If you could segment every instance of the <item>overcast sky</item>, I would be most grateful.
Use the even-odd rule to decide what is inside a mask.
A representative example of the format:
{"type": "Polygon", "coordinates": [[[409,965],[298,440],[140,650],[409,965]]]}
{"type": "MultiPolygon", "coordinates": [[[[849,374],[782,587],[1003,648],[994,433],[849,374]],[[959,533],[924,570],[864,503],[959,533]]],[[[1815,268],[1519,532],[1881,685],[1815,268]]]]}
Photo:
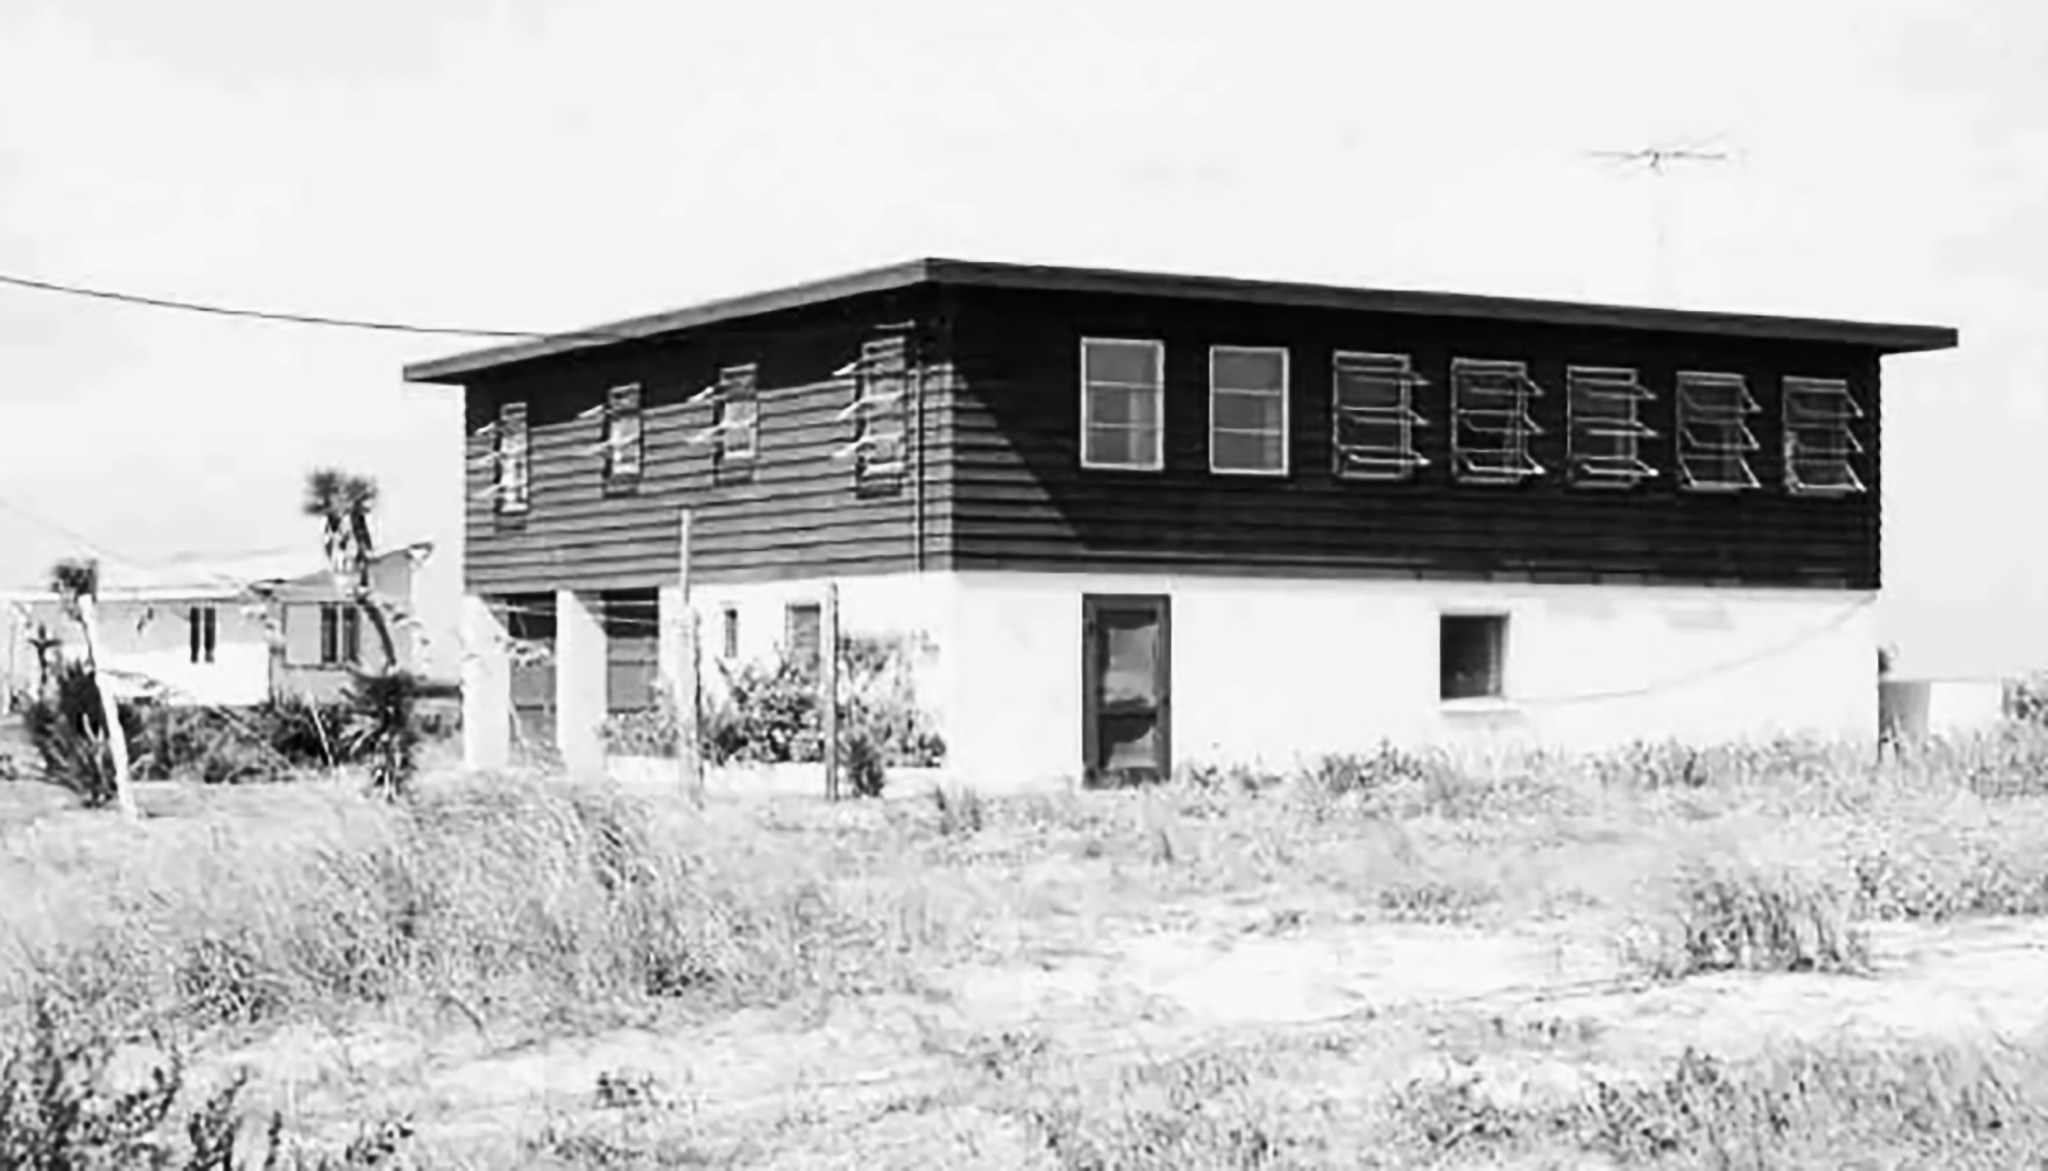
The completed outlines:
{"type": "MultiPolygon", "coordinates": [[[[1908,653],[2048,655],[2048,546],[2038,515],[2048,362],[2048,5],[2034,0],[1783,0],[1368,3],[903,2],[709,4],[644,0],[358,0],[339,6],[241,0],[5,0],[0,3],[0,273],[293,311],[516,329],[565,328],[925,254],[1940,323],[1963,331],[1960,351],[1892,360],[1886,369],[1886,623],[1908,653]],[[1673,174],[1668,284],[1657,281],[1652,181],[1602,166],[1584,152],[1709,139],[1732,157],[1673,174]]],[[[0,497],[135,560],[318,543],[295,503],[307,467],[338,462],[383,482],[390,537],[435,537],[451,562],[461,544],[456,392],[401,383],[401,364],[467,348],[459,342],[225,321],[0,289],[0,497]]],[[[0,509],[0,583],[31,580],[77,544],[0,509]]]]}

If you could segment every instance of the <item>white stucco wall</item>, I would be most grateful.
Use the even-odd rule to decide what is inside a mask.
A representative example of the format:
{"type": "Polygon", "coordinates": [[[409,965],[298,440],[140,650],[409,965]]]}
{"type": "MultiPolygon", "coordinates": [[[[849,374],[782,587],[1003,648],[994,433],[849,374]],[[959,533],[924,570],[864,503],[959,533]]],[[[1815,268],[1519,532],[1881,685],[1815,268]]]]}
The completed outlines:
{"type": "Polygon", "coordinates": [[[1701,741],[1795,730],[1874,738],[1876,725],[1875,636],[1867,595],[1838,592],[1350,582],[1235,578],[989,573],[954,579],[952,635],[944,650],[959,672],[948,697],[949,772],[998,789],[1072,780],[1081,763],[1082,595],[1163,594],[1170,598],[1174,760],[1284,765],[1317,753],[1371,749],[1383,736],[1407,743],[1475,743],[1522,739],[1583,748],[1666,735],[1701,741]],[[1447,704],[1439,700],[1438,615],[1445,610],[1507,613],[1506,701],[1447,704]]]}
{"type": "MultiPolygon", "coordinates": [[[[262,614],[247,612],[243,603],[228,601],[163,600],[144,602],[104,598],[98,607],[102,662],[107,669],[143,676],[173,691],[178,698],[198,703],[241,705],[260,703],[269,692],[269,645],[262,614]],[[187,615],[192,605],[211,605],[216,611],[216,645],[212,662],[191,662],[187,615]]],[[[29,622],[45,622],[63,641],[66,658],[83,658],[85,645],[78,629],[53,603],[28,605],[29,622]]],[[[17,654],[17,675],[31,681],[35,667],[33,654],[25,649],[17,654]]]]}

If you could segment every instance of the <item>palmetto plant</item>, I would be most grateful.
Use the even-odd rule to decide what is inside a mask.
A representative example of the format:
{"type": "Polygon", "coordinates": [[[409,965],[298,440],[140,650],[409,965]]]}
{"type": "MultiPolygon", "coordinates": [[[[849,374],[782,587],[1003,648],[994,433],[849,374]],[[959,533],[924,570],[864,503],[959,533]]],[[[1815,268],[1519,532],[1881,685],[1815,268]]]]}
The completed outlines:
{"type": "Polygon", "coordinates": [[[393,633],[393,616],[374,590],[372,570],[376,552],[371,523],[379,492],[373,479],[325,467],[309,473],[302,511],[323,523],[323,547],[336,584],[348,592],[353,604],[368,620],[376,634],[382,656],[382,670],[372,673],[355,665],[348,697],[353,716],[341,736],[353,755],[359,751],[371,761],[373,787],[392,799],[402,794],[413,776],[418,735],[413,717],[420,681],[401,667],[393,633]]]}

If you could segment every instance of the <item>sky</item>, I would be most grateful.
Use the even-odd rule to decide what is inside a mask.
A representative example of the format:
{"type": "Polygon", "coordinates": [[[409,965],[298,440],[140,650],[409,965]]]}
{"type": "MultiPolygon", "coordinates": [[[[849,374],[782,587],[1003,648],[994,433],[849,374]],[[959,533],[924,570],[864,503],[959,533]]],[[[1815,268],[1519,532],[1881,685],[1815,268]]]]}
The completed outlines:
{"type": "MultiPolygon", "coordinates": [[[[1891,359],[1885,370],[1885,633],[1907,662],[2048,666],[2048,539],[2031,520],[2048,420],[2048,6],[2031,0],[1607,0],[1267,3],[884,0],[710,5],[673,0],[358,0],[346,5],[285,5],[258,0],[5,0],[0,3],[0,273],[242,306],[497,329],[571,328],[918,256],[945,256],[1954,325],[1959,350],[1891,359]],[[1677,142],[1726,154],[1653,179],[1588,155],[1677,142]]],[[[296,512],[305,471],[334,464],[377,477],[388,540],[436,539],[437,606],[457,589],[462,497],[458,391],[403,383],[403,364],[468,349],[467,342],[214,319],[0,288],[0,585],[30,582],[82,544],[130,563],[301,546],[317,557],[318,528],[296,512]]]]}

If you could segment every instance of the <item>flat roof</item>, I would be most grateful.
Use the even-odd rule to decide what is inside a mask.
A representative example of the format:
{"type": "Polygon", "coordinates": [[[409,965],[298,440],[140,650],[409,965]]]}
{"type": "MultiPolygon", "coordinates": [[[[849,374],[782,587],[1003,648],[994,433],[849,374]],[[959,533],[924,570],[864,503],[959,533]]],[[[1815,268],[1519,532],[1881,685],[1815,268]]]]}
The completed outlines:
{"type": "Polygon", "coordinates": [[[1378,289],[1235,278],[926,258],[502,345],[405,366],[404,378],[411,382],[460,384],[470,375],[560,353],[647,338],[703,326],[922,284],[1189,299],[1531,323],[1799,341],[1865,346],[1887,353],[1934,351],[1956,347],[1959,337],[1955,328],[1556,301],[1438,292],[1378,289]]]}

